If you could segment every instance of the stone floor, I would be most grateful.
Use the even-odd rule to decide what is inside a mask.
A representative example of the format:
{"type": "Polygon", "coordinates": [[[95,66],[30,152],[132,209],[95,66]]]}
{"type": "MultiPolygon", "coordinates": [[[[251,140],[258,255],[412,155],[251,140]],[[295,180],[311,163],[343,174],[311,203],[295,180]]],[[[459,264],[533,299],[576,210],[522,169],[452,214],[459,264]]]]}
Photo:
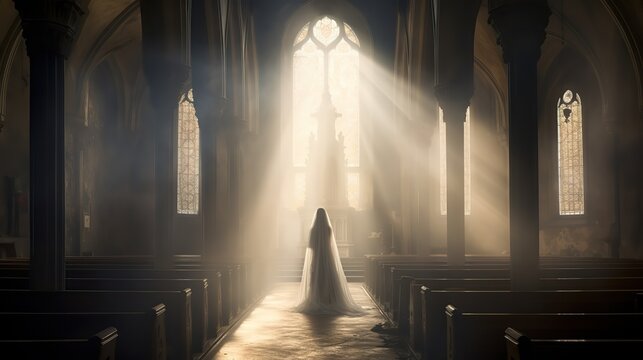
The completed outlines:
{"type": "Polygon", "coordinates": [[[288,359],[410,359],[393,333],[378,330],[386,327],[385,320],[374,305],[360,283],[349,283],[351,293],[356,302],[368,310],[367,315],[361,317],[305,315],[291,311],[297,298],[298,283],[279,283],[248,316],[232,335],[231,334],[214,358],[216,360],[288,359]]]}

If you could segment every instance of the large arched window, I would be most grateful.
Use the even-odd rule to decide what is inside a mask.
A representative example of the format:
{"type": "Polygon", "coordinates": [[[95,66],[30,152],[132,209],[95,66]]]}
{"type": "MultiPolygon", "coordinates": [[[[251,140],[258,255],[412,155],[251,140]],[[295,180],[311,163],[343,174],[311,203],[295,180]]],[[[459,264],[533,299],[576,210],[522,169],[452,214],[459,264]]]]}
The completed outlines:
{"type": "Polygon", "coordinates": [[[557,105],[558,153],[558,185],[559,215],[583,215],[585,210],[584,203],[584,175],[583,152],[583,124],[581,100],[579,94],[567,89],[559,100],[557,105]]]}
{"type": "MultiPolygon", "coordinates": [[[[447,215],[447,165],[446,126],[443,119],[443,110],[439,107],[439,120],[440,156],[440,211],[441,215],[447,215]]],[[[465,215],[470,215],[471,211],[471,164],[470,141],[470,129],[471,125],[470,116],[470,109],[468,106],[466,113],[466,117],[464,125],[464,149],[465,203],[465,215]]]]}
{"type": "Polygon", "coordinates": [[[293,71],[292,94],[292,165],[294,172],[294,206],[299,207],[304,204],[306,196],[306,175],[311,143],[318,138],[318,119],[314,114],[320,107],[323,94],[327,91],[330,95],[330,100],[339,116],[335,122],[335,134],[338,139],[343,138],[346,169],[346,188],[349,206],[359,208],[360,125],[359,88],[360,44],[358,37],[349,25],[334,17],[322,16],[304,25],[296,35],[292,49],[292,67],[293,71]]]}
{"type": "Polygon", "coordinates": [[[193,102],[192,90],[190,90],[180,98],[178,110],[178,137],[177,176],[177,213],[182,214],[198,214],[199,208],[200,174],[200,164],[199,127],[193,102]]]}

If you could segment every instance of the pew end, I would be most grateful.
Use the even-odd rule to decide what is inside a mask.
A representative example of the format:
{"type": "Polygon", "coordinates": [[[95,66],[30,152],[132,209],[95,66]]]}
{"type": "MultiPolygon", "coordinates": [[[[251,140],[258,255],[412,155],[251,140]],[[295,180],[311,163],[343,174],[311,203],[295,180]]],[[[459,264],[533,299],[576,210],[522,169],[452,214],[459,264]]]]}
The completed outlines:
{"type": "Polygon", "coordinates": [[[86,339],[54,339],[36,340],[32,339],[10,340],[0,340],[0,349],[6,354],[12,354],[24,360],[57,359],[68,359],[72,356],[76,358],[90,360],[112,360],[116,358],[116,346],[118,335],[117,329],[113,327],[109,327],[86,339]]]}

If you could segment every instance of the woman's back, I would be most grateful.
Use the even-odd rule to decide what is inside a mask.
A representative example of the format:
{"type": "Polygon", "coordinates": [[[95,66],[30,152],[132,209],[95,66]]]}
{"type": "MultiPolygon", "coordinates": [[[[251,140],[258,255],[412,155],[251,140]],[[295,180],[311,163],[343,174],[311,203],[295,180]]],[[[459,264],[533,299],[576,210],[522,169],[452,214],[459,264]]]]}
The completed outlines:
{"type": "Polygon", "coordinates": [[[339,256],[330,221],[324,208],[318,208],[310,231],[308,247],[306,251],[299,296],[299,304],[296,308],[297,311],[308,313],[358,315],[363,313],[362,308],[354,302],[350,294],[339,256]]]}

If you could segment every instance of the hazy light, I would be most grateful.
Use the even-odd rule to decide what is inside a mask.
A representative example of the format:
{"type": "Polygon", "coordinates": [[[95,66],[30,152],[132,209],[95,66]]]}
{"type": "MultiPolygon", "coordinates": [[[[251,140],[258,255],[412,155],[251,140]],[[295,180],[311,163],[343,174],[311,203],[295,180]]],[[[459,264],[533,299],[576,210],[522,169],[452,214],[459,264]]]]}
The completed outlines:
{"type": "Polygon", "coordinates": [[[335,124],[337,138],[344,137],[347,172],[347,189],[349,205],[354,208],[360,208],[360,182],[359,178],[360,154],[360,132],[359,77],[360,55],[357,37],[348,24],[341,28],[335,19],[325,17],[313,23],[307,23],[299,32],[294,42],[292,91],[293,96],[292,107],[292,154],[293,186],[290,190],[292,200],[286,202],[292,208],[298,208],[304,205],[306,193],[306,183],[306,171],[311,141],[317,138],[318,119],[314,115],[319,106],[325,86],[326,76],[332,103],[340,115],[335,124]]]}
{"type": "MultiPolygon", "coordinates": [[[[441,215],[447,215],[447,164],[446,129],[446,125],[443,119],[443,110],[439,107],[439,118],[438,123],[440,138],[440,211],[441,215]]],[[[471,155],[470,148],[471,130],[470,107],[467,107],[466,116],[463,132],[464,132],[464,155],[465,197],[465,215],[471,215],[471,155]]]]}
{"type": "MultiPolygon", "coordinates": [[[[359,50],[358,41],[352,30],[329,18],[328,29],[316,31],[331,40],[314,40],[317,21],[310,22],[297,34],[292,50],[292,68],[284,69],[283,78],[292,83],[292,103],[285,101],[290,107],[285,113],[292,112],[292,119],[285,118],[281,130],[282,162],[273,161],[280,170],[273,174],[281,191],[282,209],[280,223],[280,241],[293,248],[305,242],[307,224],[302,218],[307,186],[322,186],[318,184],[307,184],[306,174],[310,139],[317,137],[317,118],[312,115],[317,111],[324,88],[324,72],[328,64],[328,84],[333,104],[342,116],[336,121],[336,134],[342,133],[345,138],[347,164],[346,179],[350,205],[360,210],[362,224],[350,224],[364,227],[366,232],[383,232],[399,244],[401,237],[413,238],[434,248],[443,246],[446,232],[446,207],[446,147],[439,109],[427,90],[418,88],[415,79],[399,79],[390,69],[359,50]],[[428,224],[425,234],[411,234],[418,229],[400,226],[401,217],[410,216],[404,206],[420,206],[423,218],[410,220],[428,224]],[[413,184],[426,188],[420,199],[413,184]],[[375,198],[379,206],[373,209],[375,198]]],[[[498,135],[495,114],[473,107],[474,121],[468,110],[464,129],[465,145],[465,202],[467,250],[498,254],[507,249],[507,169],[506,148],[498,135]],[[471,122],[476,124],[472,131],[471,122]]],[[[295,251],[292,256],[302,256],[295,251]]],[[[268,185],[264,191],[271,191],[268,185]]]]}

